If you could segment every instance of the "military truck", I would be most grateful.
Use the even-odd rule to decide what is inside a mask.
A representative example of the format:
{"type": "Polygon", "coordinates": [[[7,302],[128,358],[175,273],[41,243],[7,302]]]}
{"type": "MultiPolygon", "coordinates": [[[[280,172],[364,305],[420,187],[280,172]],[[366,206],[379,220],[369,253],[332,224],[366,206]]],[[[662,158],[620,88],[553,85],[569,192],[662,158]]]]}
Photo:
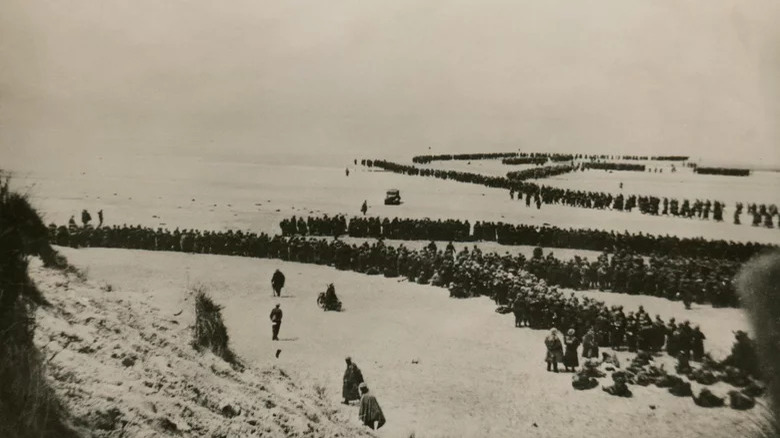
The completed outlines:
{"type": "Polygon", "coordinates": [[[384,202],[385,205],[400,205],[401,201],[400,193],[398,189],[391,189],[387,191],[386,196],[384,202]]]}

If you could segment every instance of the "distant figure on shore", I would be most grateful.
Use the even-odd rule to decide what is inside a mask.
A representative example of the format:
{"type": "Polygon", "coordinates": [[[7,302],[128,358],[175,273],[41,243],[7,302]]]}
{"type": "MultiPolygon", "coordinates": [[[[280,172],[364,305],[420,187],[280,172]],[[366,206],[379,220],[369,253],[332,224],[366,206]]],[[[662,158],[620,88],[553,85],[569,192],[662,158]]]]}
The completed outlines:
{"type": "Polygon", "coordinates": [[[84,227],[86,227],[92,219],[91,215],[89,213],[86,209],[84,209],[81,214],[81,219],[84,227]]]}
{"type": "Polygon", "coordinates": [[[354,400],[356,401],[360,400],[361,396],[359,390],[359,386],[365,382],[361,371],[356,364],[352,362],[351,358],[348,356],[345,360],[347,365],[343,378],[343,382],[342,395],[344,399],[343,404],[349,404],[349,402],[354,400]]]}
{"type": "Polygon", "coordinates": [[[619,184],[619,188],[622,189],[623,188],[623,184],[621,181],[619,184]]]}
{"type": "Polygon", "coordinates": [[[68,226],[70,230],[77,228],[77,224],[75,220],[75,216],[73,214],[68,221],[68,226]]]}
{"type": "Polygon", "coordinates": [[[551,371],[558,372],[558,362],[563,361],[563,347],[560,339],[557,334],[557,330],[553,328],[547,338],[545,338],[545,344],[547,348],[546,360],[547,366],[547,371],[551,371]]]}
{"type": "Polygon", "coordinates": [[[510,189],[510,199],[513,200],[514,200],[514,196],[515,192],[514,189],[510,189]]]}
{"type": "Polygon", "coordinates": [[[271,311],[270,315],[270,319],[272,323],[272,341],[279,341],[278,336],[280,328],[282,321],[283,313],[280,308],[280,304],[276,304],[275,308],[271,311]]]}
{"type": "Polygon", "coordinates": [[[102,209],[98,211],[98,215],[99,223],[98,227],[100,227],[103,225],[104,219],[103,213],[102,209]]]}
{"type": "Polygon", "coordinates": [[[361,383],[359,387],[361,393],[359,418],[362,423],[374,430],[381,428],[386,422],[383,412],[376,399],[373,395],[369,393],[369,389],[365,383],[361,383]]]}
{"type": "Polygon", "coordinates": [[[348,177],[350,173],[348,168],[346,168],[345,171],[347,177],[348,177]]]}
{"type": "Polygon", "coordinates": [[[361,211],[364,216],[366,215],[368,208],[367,203],[368,202],[364,200],[364,201],[361,207],[361,211]]]}
{"type": "Polygon", "coordinates": [[[283,273],[278,269],[276,269],[272,277],[272,287],[275,297],[281,297],[281,291],[285,284],[285,277],[283,273]]]}

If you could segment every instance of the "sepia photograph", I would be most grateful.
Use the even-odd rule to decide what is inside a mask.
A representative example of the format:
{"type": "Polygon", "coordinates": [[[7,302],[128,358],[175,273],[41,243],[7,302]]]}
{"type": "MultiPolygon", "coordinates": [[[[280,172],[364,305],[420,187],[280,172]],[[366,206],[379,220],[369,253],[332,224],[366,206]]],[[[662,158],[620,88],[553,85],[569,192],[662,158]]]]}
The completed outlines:
{"type": "Polygon", "coordinates": [[[650,1],[472,0],[278,1],[256,0],[5,0],[0,3],[0,438],[298,437],[303,438],[576,438],[587,437],[780,438],[780,3],[776,0],[650,1]]]}

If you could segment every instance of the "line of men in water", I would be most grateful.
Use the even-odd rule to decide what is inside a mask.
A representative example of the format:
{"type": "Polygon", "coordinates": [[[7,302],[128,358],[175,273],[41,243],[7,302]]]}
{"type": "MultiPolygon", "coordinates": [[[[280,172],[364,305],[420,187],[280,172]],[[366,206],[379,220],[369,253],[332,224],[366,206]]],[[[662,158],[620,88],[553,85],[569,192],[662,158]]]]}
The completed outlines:
{"type": "Polygon", "coordinates": [[[681,238],[674,236],[657,236],[648,234],[582,229],[478,221],[472,226],[468,220],[445,220],[366,217],[354,217],[348,220],[345,215],[326,216],[292,217],[281,222],[280,227],[284,236],[297,235],[340,236],[347,232],[350,237],[437,241],[489,241],[509,245],[522,245],[615,252],[624,250],[643,255],[673,256],[744,261],[762,251],[777,246],[751,242],[747,243],[719,240],[708,240],[701,238],[681,238]]]}
{"type": "MultiPolygon", "coordinates": [[[[645,328],[660,327],[661,320],[658,315],[653,322],[642,308],[624,315],[622,307],[609,308],[602,302],[587,298],[578,298],[573,293],[567,297],[555,287],[549,285],[524,269],[524,257],[482,252],[479,248],[464,249],[457,253],[451,244],[441,251],[433,242],[422,250],[411,250],[402,245],[395,247],[380,241],[373,244],[350,245],[338,240],[310,239],[228,231],[224,232],[174,232],[137,227],[114,227],[93,229],[80,228],[76,234],[102,232],[104,239],[96,242],[98,246],[222,254],[276,259],[333,266],[338,269],[389,277],[402,277],[414,282],[448,288],[452,297],[491,296],[498,305],[516,312],[516,325],[542,329],[555,327],[565,330],[574,329],[577,336],[582,336],[592,328],[598,335],[598,345],[634,350],[642,347],[661,349],[659,337],[653,338],[645,328]]],[[[684,349],[689,345],[686,324],[679,328],[684,335],[681,341],[684,349]]],[[[65,241],[57,240],[57,244],[76,244],[86,239],[70,235],[74,239],[65,241]]],[[[669,352],[669,339],[665,343],[669,352]]],[[[677,353],[673,346],[671,353],[677,353]]]]}
{"type": "Polygon", "coordinates": [[[521,158],[530,158],[557,161],[571,161],[576,159],[587,160],[640,160],[645,161],[649,160],[660,161],[686,161],[690,158],[687,156],[649,156],[627,155],[583,154],[573,154],[538,152],[509,152],[507,153],[482,153],[460,154],[422,155],[413,157],[412,162],[420,164],[424,164],[434,161],[461,160],[504,159],[521,158]]]}
{"type": "MultiPolygon", "coordinates": [[[[581,208],[606,209],[631,212],[635,207],[643,214],[709,219],[711,212],[713,220],[722,221],[725,206],[723,202],[708,200],[697,200],[693,202],[684,199],[681,203],[678,199],[631,195],[626,196],[622,194],[614,195],[609,193],[558,188],[521,180],[459,171],[423,168],[381,160],[364,160],[360,163],[370,168],[375,167],[399,174],[430,177],[467,183],[478,184],[493,188],[502,188],[510,190],[510,199],[525,200],[526,206],[530,207],[532,203],[540,210],[543,204],[555,204],[581,208]]],[[[766,214],[762,216],[765,224],[771,223],[774,228],[774,218],[778,216],[778,227],[780,227],[780,214],[771,214],[768,209],[766,214]]]]}
{"type": "Polygon", "coordinates": [[[536,179],[552,177],[575,171],[581,168],[569,165],[558,165],[556,166],[552,166],[538,167],[508,172],[506,175],[508,179],[515,181],[523,181],[529,179],[536,179]]]}

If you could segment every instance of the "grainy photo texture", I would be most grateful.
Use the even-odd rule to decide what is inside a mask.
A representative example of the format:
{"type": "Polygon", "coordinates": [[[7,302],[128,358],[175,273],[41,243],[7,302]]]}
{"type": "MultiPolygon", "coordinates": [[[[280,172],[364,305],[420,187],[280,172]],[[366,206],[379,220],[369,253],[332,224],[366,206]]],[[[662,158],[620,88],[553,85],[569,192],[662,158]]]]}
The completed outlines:
{"type": "Polygon", "coordinates": [[[651,1],[474,0],[280,1],[134,0],[0,1],[0,438],[74,437],[415,437],[608,437],[688,438],[777,437],[779,412],[780,158],[780,4],[775,0],[651,1]]]}

